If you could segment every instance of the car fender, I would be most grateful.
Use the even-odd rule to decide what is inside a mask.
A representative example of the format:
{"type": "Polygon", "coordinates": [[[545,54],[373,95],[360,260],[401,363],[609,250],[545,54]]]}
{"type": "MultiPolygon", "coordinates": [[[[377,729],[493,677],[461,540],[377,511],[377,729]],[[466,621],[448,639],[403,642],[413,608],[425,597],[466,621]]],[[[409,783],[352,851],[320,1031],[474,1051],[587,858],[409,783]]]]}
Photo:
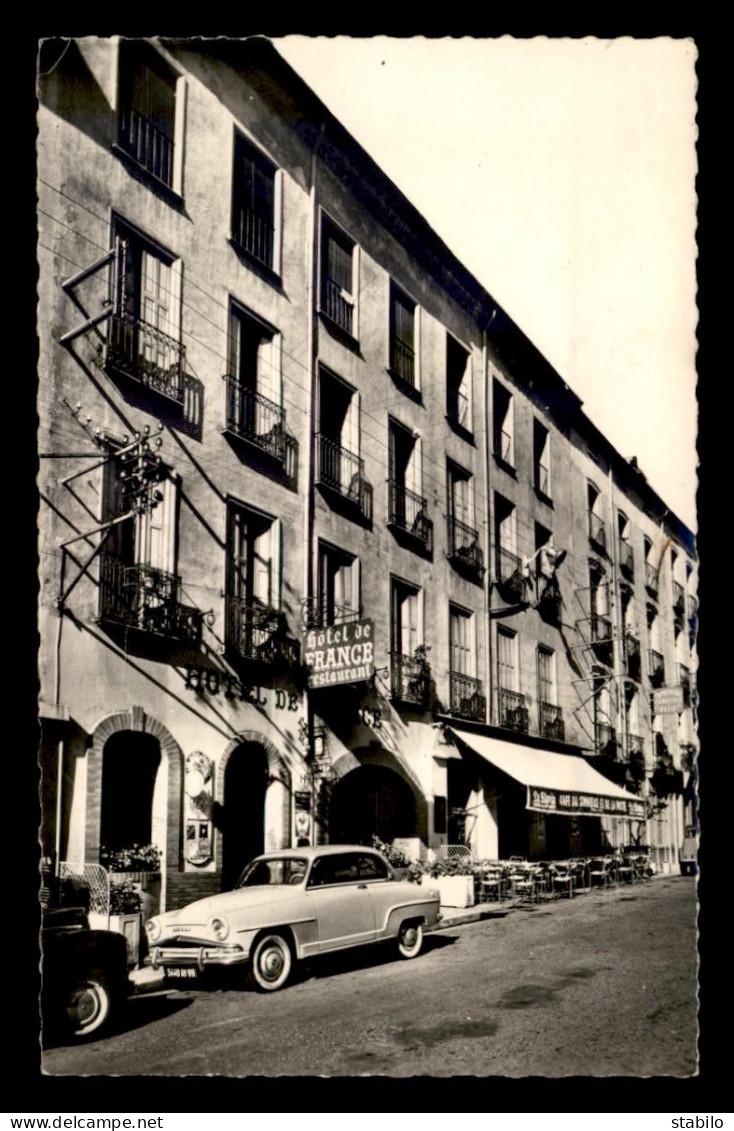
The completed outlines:
{"type": "Polygon", "coordinates": [[[439,904],[437,900],[429,900],[423,897],[412,900],[408,899],[402,900],[386,910],[382,924],[377,923],[378,937],[388,937],[397,936],[401,924],[408,919],[418,920],[427,926],[431,926],[438,920],[439,904]]]}

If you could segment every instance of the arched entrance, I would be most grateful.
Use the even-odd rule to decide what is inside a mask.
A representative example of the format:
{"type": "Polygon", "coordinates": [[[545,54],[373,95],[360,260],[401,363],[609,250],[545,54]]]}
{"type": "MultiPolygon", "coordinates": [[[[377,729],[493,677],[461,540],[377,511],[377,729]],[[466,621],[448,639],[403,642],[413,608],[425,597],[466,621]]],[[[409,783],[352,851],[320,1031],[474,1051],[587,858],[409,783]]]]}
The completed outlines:
{"type": "Polygon", "coordinates": [[[221,809],[219,823],[222,836],[222,890],[229,890],[234,887],[244,867],[251,859],[265,851],[265,800],[269,782],[269,763],[265,748],[259,743],[245,742],[234,749],[227,760],[224,776],[223,805],[221,809]]]}
{"type": "Polygon", "coordinates": [[[335,785],[331,801],[329,819],[329,839],[331,843],[369,843],[373,834],[387,842],[400,838],[414,837],[418,835],[415,798],[412,789],[404,779],[394,771],[382,765],[364,765],[351,771],[335,785]]]}
{"type": "Polygon", "coordinates": [[[152,842],[153,798],[156,778],[161,762],[160,744],[153,735],[134,731],[117,731],[104,744],[102,762],[100,834],[100,844],[108,849],[117,850],[135,845],[147,845],[152,842]]]}

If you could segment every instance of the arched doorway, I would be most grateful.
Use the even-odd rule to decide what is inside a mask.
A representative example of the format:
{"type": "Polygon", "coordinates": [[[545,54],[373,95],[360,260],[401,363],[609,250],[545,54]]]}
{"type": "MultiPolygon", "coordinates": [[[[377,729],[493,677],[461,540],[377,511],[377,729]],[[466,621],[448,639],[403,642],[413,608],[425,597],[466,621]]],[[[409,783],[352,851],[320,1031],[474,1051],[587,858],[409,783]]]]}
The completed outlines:
{"type": "Polygon", "coordinates": [[[224,775],[223,803],[219,821],[222,838],[222,890],[229,890],[234,887],[244,867],[251,859],[264,851],[265,835],[265,798],[269,783],[269,766],[267,754],[263,746],[258,743],[247,742],[238,746],[228,758],[224,775]]]}
{"type": "Polygon", "coordinates": [[[112,735],[104,746],[102,764],[100,834],[100,844],[109,850],[117,850],[135,845],[149,845],[152,841],[153,797],[156,778],[161,762],[161,752],[158,740],[152,735],[134,731],[120,731],[112,735]]]}
{"type": "Polygon", "coordinates": [[[404,779],[393,770],[379,765],[365,765],[351,771],[335,785],[331,801],[329,821],[329,839],[331,843],[369,843],[372,834],[389,843],[397,837],[408,838],[418,836],[415,799],[412,789],[404,779]]]}

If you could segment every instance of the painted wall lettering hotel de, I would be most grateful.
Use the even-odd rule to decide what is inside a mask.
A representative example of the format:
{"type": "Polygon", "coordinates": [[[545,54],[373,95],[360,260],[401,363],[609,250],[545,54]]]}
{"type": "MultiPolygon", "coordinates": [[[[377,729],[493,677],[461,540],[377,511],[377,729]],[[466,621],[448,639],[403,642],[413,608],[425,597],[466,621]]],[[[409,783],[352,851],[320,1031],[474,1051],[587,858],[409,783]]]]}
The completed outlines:
{"type": "Polygon", "coordinates": [[[169,909],[232,884],[253,854],[300,843],[395,841],[416,859],[444,844],[467,844],[477,858],[555,858],[647,843],[660,870],[675,868],[686,825],[695,823],[697,558],[693,536],[652,489],[636,459],[621,455],[589,419],[573,390],[266,39],[112,39],[44,40],[39,56],[38,209],[40,692],[43,857],[56,872],[103,864],[117,853],[152,853],[159,862],[159,904],[169,909]]]}

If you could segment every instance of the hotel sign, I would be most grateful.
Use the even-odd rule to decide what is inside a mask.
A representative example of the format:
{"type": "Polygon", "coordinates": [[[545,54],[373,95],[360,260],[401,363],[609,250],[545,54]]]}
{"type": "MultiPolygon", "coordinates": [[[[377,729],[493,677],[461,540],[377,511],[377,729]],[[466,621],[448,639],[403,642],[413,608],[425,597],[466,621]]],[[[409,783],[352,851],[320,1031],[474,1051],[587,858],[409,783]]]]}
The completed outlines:
{"type": "Polygon", "coordinates": [[[372,619],[361,619],[349,623],[322,629],[309,629],[304,638],[303,661],[310,670],[308,684],[312,689],[368,680],[374,673],[374,629],[372,619]]]}
{"type": "Polygon", "coordinates": [[[662,713],[678,714],[682,712],[684,708],[684,699],[682,686],[675,686],[655,689],[652,691],[655,714],[662,713]]]}
{"type": "Polygon", "coordinates": [[[643,801],[608,796],[577,793],[529,786],[526,807],[531,810],[572,815],[608,815],[623,816],[635,819],[645,819],[645,806],[643,801]]]}

